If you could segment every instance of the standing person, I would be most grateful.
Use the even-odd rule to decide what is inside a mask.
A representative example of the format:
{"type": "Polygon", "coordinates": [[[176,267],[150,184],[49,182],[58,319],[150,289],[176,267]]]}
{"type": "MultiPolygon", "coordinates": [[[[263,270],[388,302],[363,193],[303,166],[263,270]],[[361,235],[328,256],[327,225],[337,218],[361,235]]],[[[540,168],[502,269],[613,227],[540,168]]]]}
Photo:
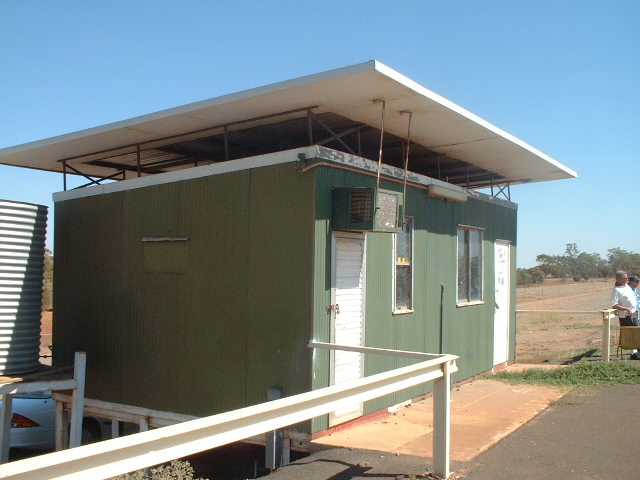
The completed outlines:
{"type": "MultiPolygon", "coordinates": [[[[634,326],[634,318],[637,318],[638,300],[635,293],[628,284],[628,276],[626,271],[617,271],[615,274],[615,280],[616,282],[611,294],[611,300],[612,308],[617,310],[620,326],[634,326]]],[[[635,348],[632,352],[630,359],[636,360],[640,360],[640,356],[635,348]]]]}
{"type": "Polygon", "coordinates": [[[634,316],[632,318],[632,322],[633,326],[640,326],[640,294],[638,291],[638,287],[640,283],[640,278],[636,275],[631,275],[628,279],[628,284],[634,293],[636,298],[637,305],[637,309],[634,316]]]}

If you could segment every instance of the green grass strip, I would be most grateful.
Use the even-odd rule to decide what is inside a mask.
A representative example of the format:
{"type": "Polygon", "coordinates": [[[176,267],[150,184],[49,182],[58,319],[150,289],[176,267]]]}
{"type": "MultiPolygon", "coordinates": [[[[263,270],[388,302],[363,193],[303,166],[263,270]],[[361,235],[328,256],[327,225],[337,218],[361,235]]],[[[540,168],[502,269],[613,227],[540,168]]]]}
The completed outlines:
{"type": "Polygon", "coordinates": [[[534,384],[560,386],[585,386],[635,384],[640,384],[640,362],[630,361],[614,361],[608,362],[583,360],[567,367],[562,367],[555,369],[547,369],[533,368],[518,372],[500,372],[491,377],[505,382],[515,384],[534,384]]]}

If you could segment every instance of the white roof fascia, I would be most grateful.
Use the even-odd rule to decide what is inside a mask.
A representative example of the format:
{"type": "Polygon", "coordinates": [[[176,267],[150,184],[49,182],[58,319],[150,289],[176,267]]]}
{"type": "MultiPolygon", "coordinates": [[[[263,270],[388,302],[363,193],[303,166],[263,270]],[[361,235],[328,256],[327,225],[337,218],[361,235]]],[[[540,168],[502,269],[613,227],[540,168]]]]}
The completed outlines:
{"type": "MultiPolygon", "coordinates": [[[[373,60],[367,62],[230,94],[108,124],[16,146],[0,149],[0,164],[54,171],[62,171],[61,159],[82,157],[102,151],[114,151],[124,146],[150,142],[160,139],[216,127],[218,121],[244,121],[267,114],[275,114],[279,105],[286,104],[281,110],[290,111],[319,105],[318,113],[331,111],[346,116],[353,114],[353,119],[375,126],[378,114],[369,95],[390,95],[390,101],[398,100],[404,109],[421,108],[441,122],[439,130],[426,123],[417,123],[412,137],[427,148],[494,172],[516,183],[576,177],[576,172],[512,135],[408,78],[380,62],[373,60]],[[372,88],[358,96],[359,86],[372,88]],[[341,92],[339,86],[344,77],[345,89],[341,92]],[[355,97],[353,104],[346,100],[355,97]]],[[[108,167],[90,166],[80,163],[78,167],[93,177],[114,173],[108,167]]],[[[391,116],[385,124],[385,129],[402,137],[403,124],[391,116]]]]}
{"type": "Polygon", "coordinates": [[[426,97],[461,115],[503,138],[527,150],[543,159],[572,176],[576,178],[578,173],[564,165],[537,149],[480,117],[436,93],[426,88],[391,68],[378,61],[374,61],[376,70],[413,90],[417,93],[426,97]]]}
{"type": "Polygon", "coordinates": [[[376,61],[369,61],[363,63],[306,76],[221,96],[143,115],[103,125],[10,147],[0,149],[0,156],[21,152],[100,134],[114,131],[124,128],[144,132],[144,129],[135,128],[152,121],[165,119],[173,116],[191,113],[214,106],[230,103],[309,84],[353,74],[373,70],[375,67],[376,61]]]}

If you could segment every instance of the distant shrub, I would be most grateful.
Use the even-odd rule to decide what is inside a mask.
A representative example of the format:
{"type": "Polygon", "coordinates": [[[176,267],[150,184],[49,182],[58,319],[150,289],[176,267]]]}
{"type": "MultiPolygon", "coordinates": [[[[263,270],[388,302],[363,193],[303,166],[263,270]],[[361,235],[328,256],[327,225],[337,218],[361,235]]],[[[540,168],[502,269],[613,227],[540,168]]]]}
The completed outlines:
{"type": "Polygon", "coordinates": [[[534,284],[540,284],[544,282],[546,276],[544,271],[538,267],[534,267],[529,269],[517,269],[517,285],[524,286],[534,284]]]}
{"type": "Polygon", "coordinates": [[[523,286],[530,285],[533,283],[532,277],[531,275],[527,269],[517,269],[517,285],[523,286]]]}

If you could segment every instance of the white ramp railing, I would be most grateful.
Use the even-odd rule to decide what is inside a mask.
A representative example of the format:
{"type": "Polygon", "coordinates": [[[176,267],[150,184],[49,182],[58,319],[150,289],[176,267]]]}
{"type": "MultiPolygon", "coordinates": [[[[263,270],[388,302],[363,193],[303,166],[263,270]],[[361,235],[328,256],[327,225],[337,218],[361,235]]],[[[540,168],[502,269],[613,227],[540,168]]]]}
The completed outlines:
{"type": "Polygon", "coordinates": [[[421,354],[429,360],[356,380],[240,409],[136,434],[0,465],[0,478],[39,480],[103,479],[155,465],[227,444],[323,415],[349,404],[365,401],[423,383],[434,381],[434,472],[443,477],[449,476],[449,446],[450,374],[458,370],[455,364],[457,356],[421,354]]]}

